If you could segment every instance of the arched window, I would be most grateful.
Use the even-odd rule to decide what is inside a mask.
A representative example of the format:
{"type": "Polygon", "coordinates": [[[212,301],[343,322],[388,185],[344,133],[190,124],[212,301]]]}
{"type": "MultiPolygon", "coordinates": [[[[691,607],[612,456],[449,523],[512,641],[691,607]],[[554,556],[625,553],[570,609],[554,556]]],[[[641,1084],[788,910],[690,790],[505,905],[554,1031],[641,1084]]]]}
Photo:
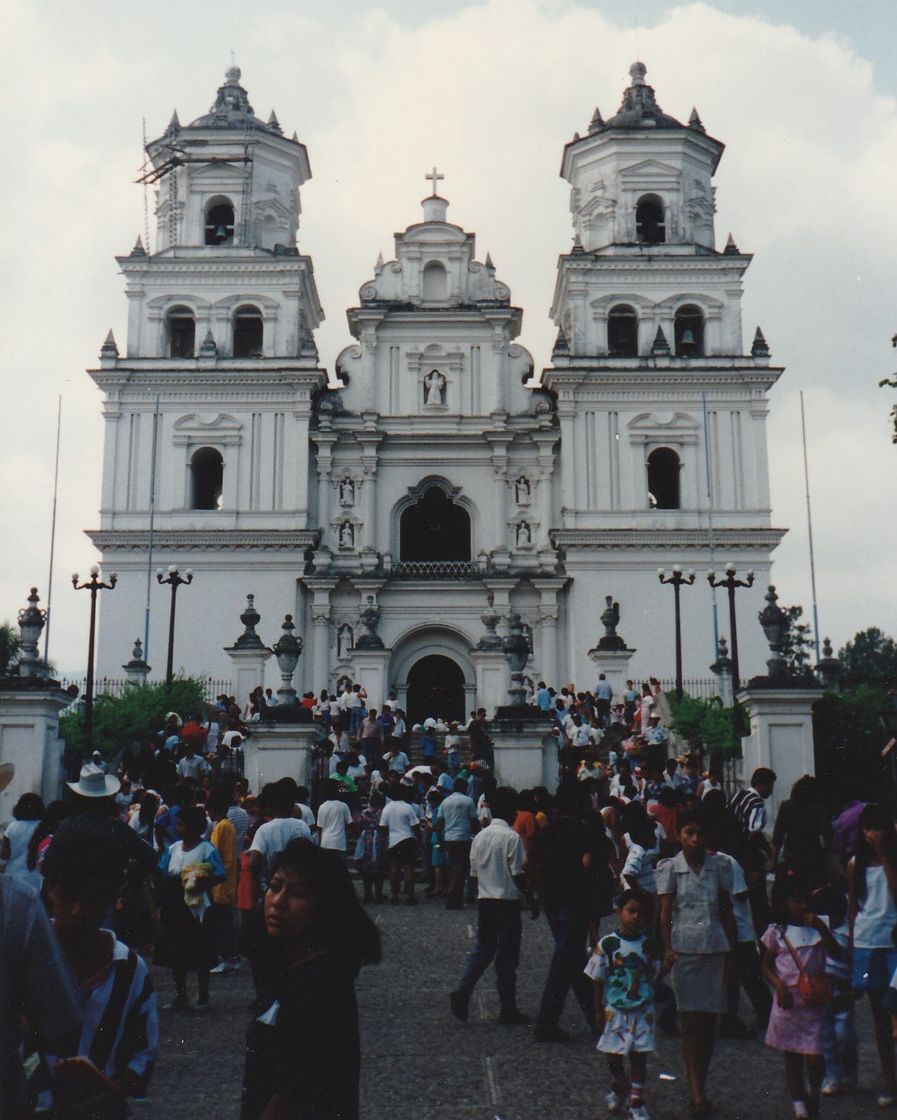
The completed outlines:
{"type": "Polygon", "coordinates": [[[195,349],[195,321],[192,311],[186,306],[176,306],[171,309],[167,316],[167,329],[169,349],[169,356],[173,358],[193,358],[195,349]]]}
{"type": "Polygon", "coordinates": [[[261,357],[263,353],[263,322],[261,312],[255,306],[242,306],[235,311],[233,323],[233,357],[238,358],[248,358],[261,357]]]}
{"type": "Polygon", "coordinates": [[[702,356],[704,352],[704,318],[700,309],[692,305],[687,305],[678,309],[675,316],[674,334],[675,344],[675,353],[677,357],[689,357],[702,356]]]}
{"type": "Polygon", "coordinates": [[[192,481],[191,508],[195,510],[217,510],[221,508],[223,485],[223,457],[217,449],[204,447],[195,451],[190,462],[192,481]]]}
{"type": "Polygon", "coordinates": [[[680,509],[680,460],[678,454],[670,448],[657,448],[649,454],[647,461],[647,475],[649,502],[652,508],[663,509],[680,509]]]}
{"type": "Polygon", "coordinates": [[[469,516],[465,509],[456,503],[438,486],[429,486],[419,501],[402,513],[400,524],[400,561],[471,561],[471,533],[469,516]]]}
{"type": "Polygon", "coordinates": [[[638,320],[636,312],[632,307],[625,305],[618,305],[611,309],[608,318],[607,334],[609,355],[613,357],[638,357],[638,320]]]}
{"type": "Polygon", "coordinates": [[[436,301],[448,299],[448,292],[447,275],[444,266],[438,262],[430,262],[424,267],[422,279],[422,299],[436,301]]]}
{"type": "Polygon", "coordinates": [[[226,199],[214,199],[207,205],[205,223],[205,245],[212,245],[232,244],[234,240],[235,224],[234,206],[226,199]]]}
{"type": "Polygon", "coordinates": [[[657,195],[645,195],[638,201],[636,209],[636,233],[638,242],[644,244],[654,244],[665,243],[666,235],[664,209],[662,201],[657,195]]]}

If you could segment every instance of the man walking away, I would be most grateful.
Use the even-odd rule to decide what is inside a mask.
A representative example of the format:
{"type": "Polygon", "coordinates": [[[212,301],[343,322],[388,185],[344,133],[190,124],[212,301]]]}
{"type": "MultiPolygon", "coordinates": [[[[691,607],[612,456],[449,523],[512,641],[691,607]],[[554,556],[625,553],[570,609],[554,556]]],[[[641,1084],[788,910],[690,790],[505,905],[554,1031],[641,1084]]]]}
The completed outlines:
{"type": "Polygon", "coordinates": [[[469,872],[472,835],[479,831],[479,823],[475,804],[467,794],[468,786],[466,779],[456,778],[453,784],[453,792],[442,802],[441,811],[437,819],[437,829],[446,848],[449,862],[449,884],[446,909],[461,909],[463,905],[462,892],[469,872]]]}

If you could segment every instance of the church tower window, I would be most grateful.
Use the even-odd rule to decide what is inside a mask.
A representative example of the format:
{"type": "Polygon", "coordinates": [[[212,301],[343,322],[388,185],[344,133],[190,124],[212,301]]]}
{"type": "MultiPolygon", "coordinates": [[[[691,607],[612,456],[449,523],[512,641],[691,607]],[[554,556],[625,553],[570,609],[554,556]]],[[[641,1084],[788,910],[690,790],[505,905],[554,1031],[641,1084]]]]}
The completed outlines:
{"type": "Polygon", "coordinates": [[[261,357],[263,353],[263,322],[261,312],[255,306],[242,306],[235,311],[233,323],[233,357],[238,358],[250,358],[261,357]]]}
{"type": "Polygon", "coordinates": [[[214,246],[228,244],[232,244],[234,240],[235,218],[233,205],[226,199],[212,199],[206,207],[205,232],[205,244],[214,246]]]}
{"type": "Polygon", "coordinates": [[[438,486],[430,486],[416,503],[403,511],[400,522],[400,561],[443,561],[464,562],[471,560],[471,529],[469,515],[463,507],[457,504],[438,486]]]}
{"type": "Polygon", "coordinates": [[[217,510],[221,508],[223,485],[223,457],[217,449],[203,446],[194,452],[190,464],[192,480],[191,508],[195,510],[217,510]]]}
{"type": "Polygon", "coordinates": [[[636,212],[636,233],[638,242],[642,244],[658,244],[666,242],[666,233],[664,209],[662,201],[657,195],[644,195],[637,203],[636,212]]]}
{"type": "Polygon", "coordinates": [[[441,301],[448,299],[448,284],[446,270],[440,262],[430,262],[424,267],[422,279],[422,296],[425,301],[441,301]]]}
{"type": "Polygon", "coordinates": [[[176,306],[171,309],[167,316],[167,330],[169,357],[174,358],[194,358],[195,346],[195,321],[192,311],[186,306],[176,306]]]}
{"type": "Polygon", "coordinates": [[[692,305],[688,305],[678,309],[675,316],[674,332],[675,346],[675,353],[677,357],[691,357],[702,356],[704,352],[704,318],[700,309],[692,305]]]}
{"type": "Polygon", "coordinates": [[[670,448],[657,448],[649,454],[647,461],[647,479],[650,504],[652,508],[663,509],[680,509],[680,474],[681,464],[678,454],[670,448]]]}
{"type": "Polygon", "coordinates": [[[608,338],[608,352],[611,357],[638,357],[638,319],[635,310],[627,305],[618,305],[611,309],[608,318],[607,334],[608,338]]]}

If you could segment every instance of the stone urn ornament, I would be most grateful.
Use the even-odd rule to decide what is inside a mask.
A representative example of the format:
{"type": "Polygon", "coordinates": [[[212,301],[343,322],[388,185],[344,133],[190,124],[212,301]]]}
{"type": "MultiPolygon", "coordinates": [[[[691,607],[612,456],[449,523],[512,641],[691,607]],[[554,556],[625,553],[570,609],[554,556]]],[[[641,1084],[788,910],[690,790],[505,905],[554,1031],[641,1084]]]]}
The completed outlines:
{"type": "Polygon", "coordinates": [[[600,617],[602,623],[605,629],[605,633],[600,639],[597,646],[598,651],[624,651],[627,647],[624,639],[615,632],[620,620],[620,613],[619,604],[613,600],[613,596],[607,594],[605,598],[606,606],[600,617]]]}
{"type": "Polygon", "coordinates": [[[368,595],[366,601],[367,605],[363,608],[359,615],[359,621],[365,632],[356,638],[354,648],[364,650],[378,650],[384,648],[384,644],[377,631],[381,614],[380,608],[376,604],[372,595],[368,595]]]}
{"type": "Polygon", "coordinates": [[[523,625],[520,615],[515,612],[508,617],[508,634],[504,639],[502,648],[511,674],[511,685],[509,692],[511,707],[524,707],[526,702],[526,690],[523,678],[524,670],[529,659],[529,644],[523,630],[523,625]]]}

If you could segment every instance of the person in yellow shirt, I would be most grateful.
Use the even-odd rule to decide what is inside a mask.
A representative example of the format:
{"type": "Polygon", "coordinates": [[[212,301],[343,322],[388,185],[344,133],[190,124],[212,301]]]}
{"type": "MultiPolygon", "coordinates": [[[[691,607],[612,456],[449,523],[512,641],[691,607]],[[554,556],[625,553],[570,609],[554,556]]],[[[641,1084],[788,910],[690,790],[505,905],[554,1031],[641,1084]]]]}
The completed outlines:
{"type": "Polygon", "coordinates": [[[225,869],[225,880],[214,887],[211,894],[212,902],[209,916],[219,962],[211,971],[212,975],[234,973],[240,968],[240,959],[236,949],[234,910],[236,900],[238,868],[236,831],[227,814],[232,800],[224,790],[216,790],[210,795],[207,808],[209,815],[214,824],[209,840],[217,850],[225,869]]]}

